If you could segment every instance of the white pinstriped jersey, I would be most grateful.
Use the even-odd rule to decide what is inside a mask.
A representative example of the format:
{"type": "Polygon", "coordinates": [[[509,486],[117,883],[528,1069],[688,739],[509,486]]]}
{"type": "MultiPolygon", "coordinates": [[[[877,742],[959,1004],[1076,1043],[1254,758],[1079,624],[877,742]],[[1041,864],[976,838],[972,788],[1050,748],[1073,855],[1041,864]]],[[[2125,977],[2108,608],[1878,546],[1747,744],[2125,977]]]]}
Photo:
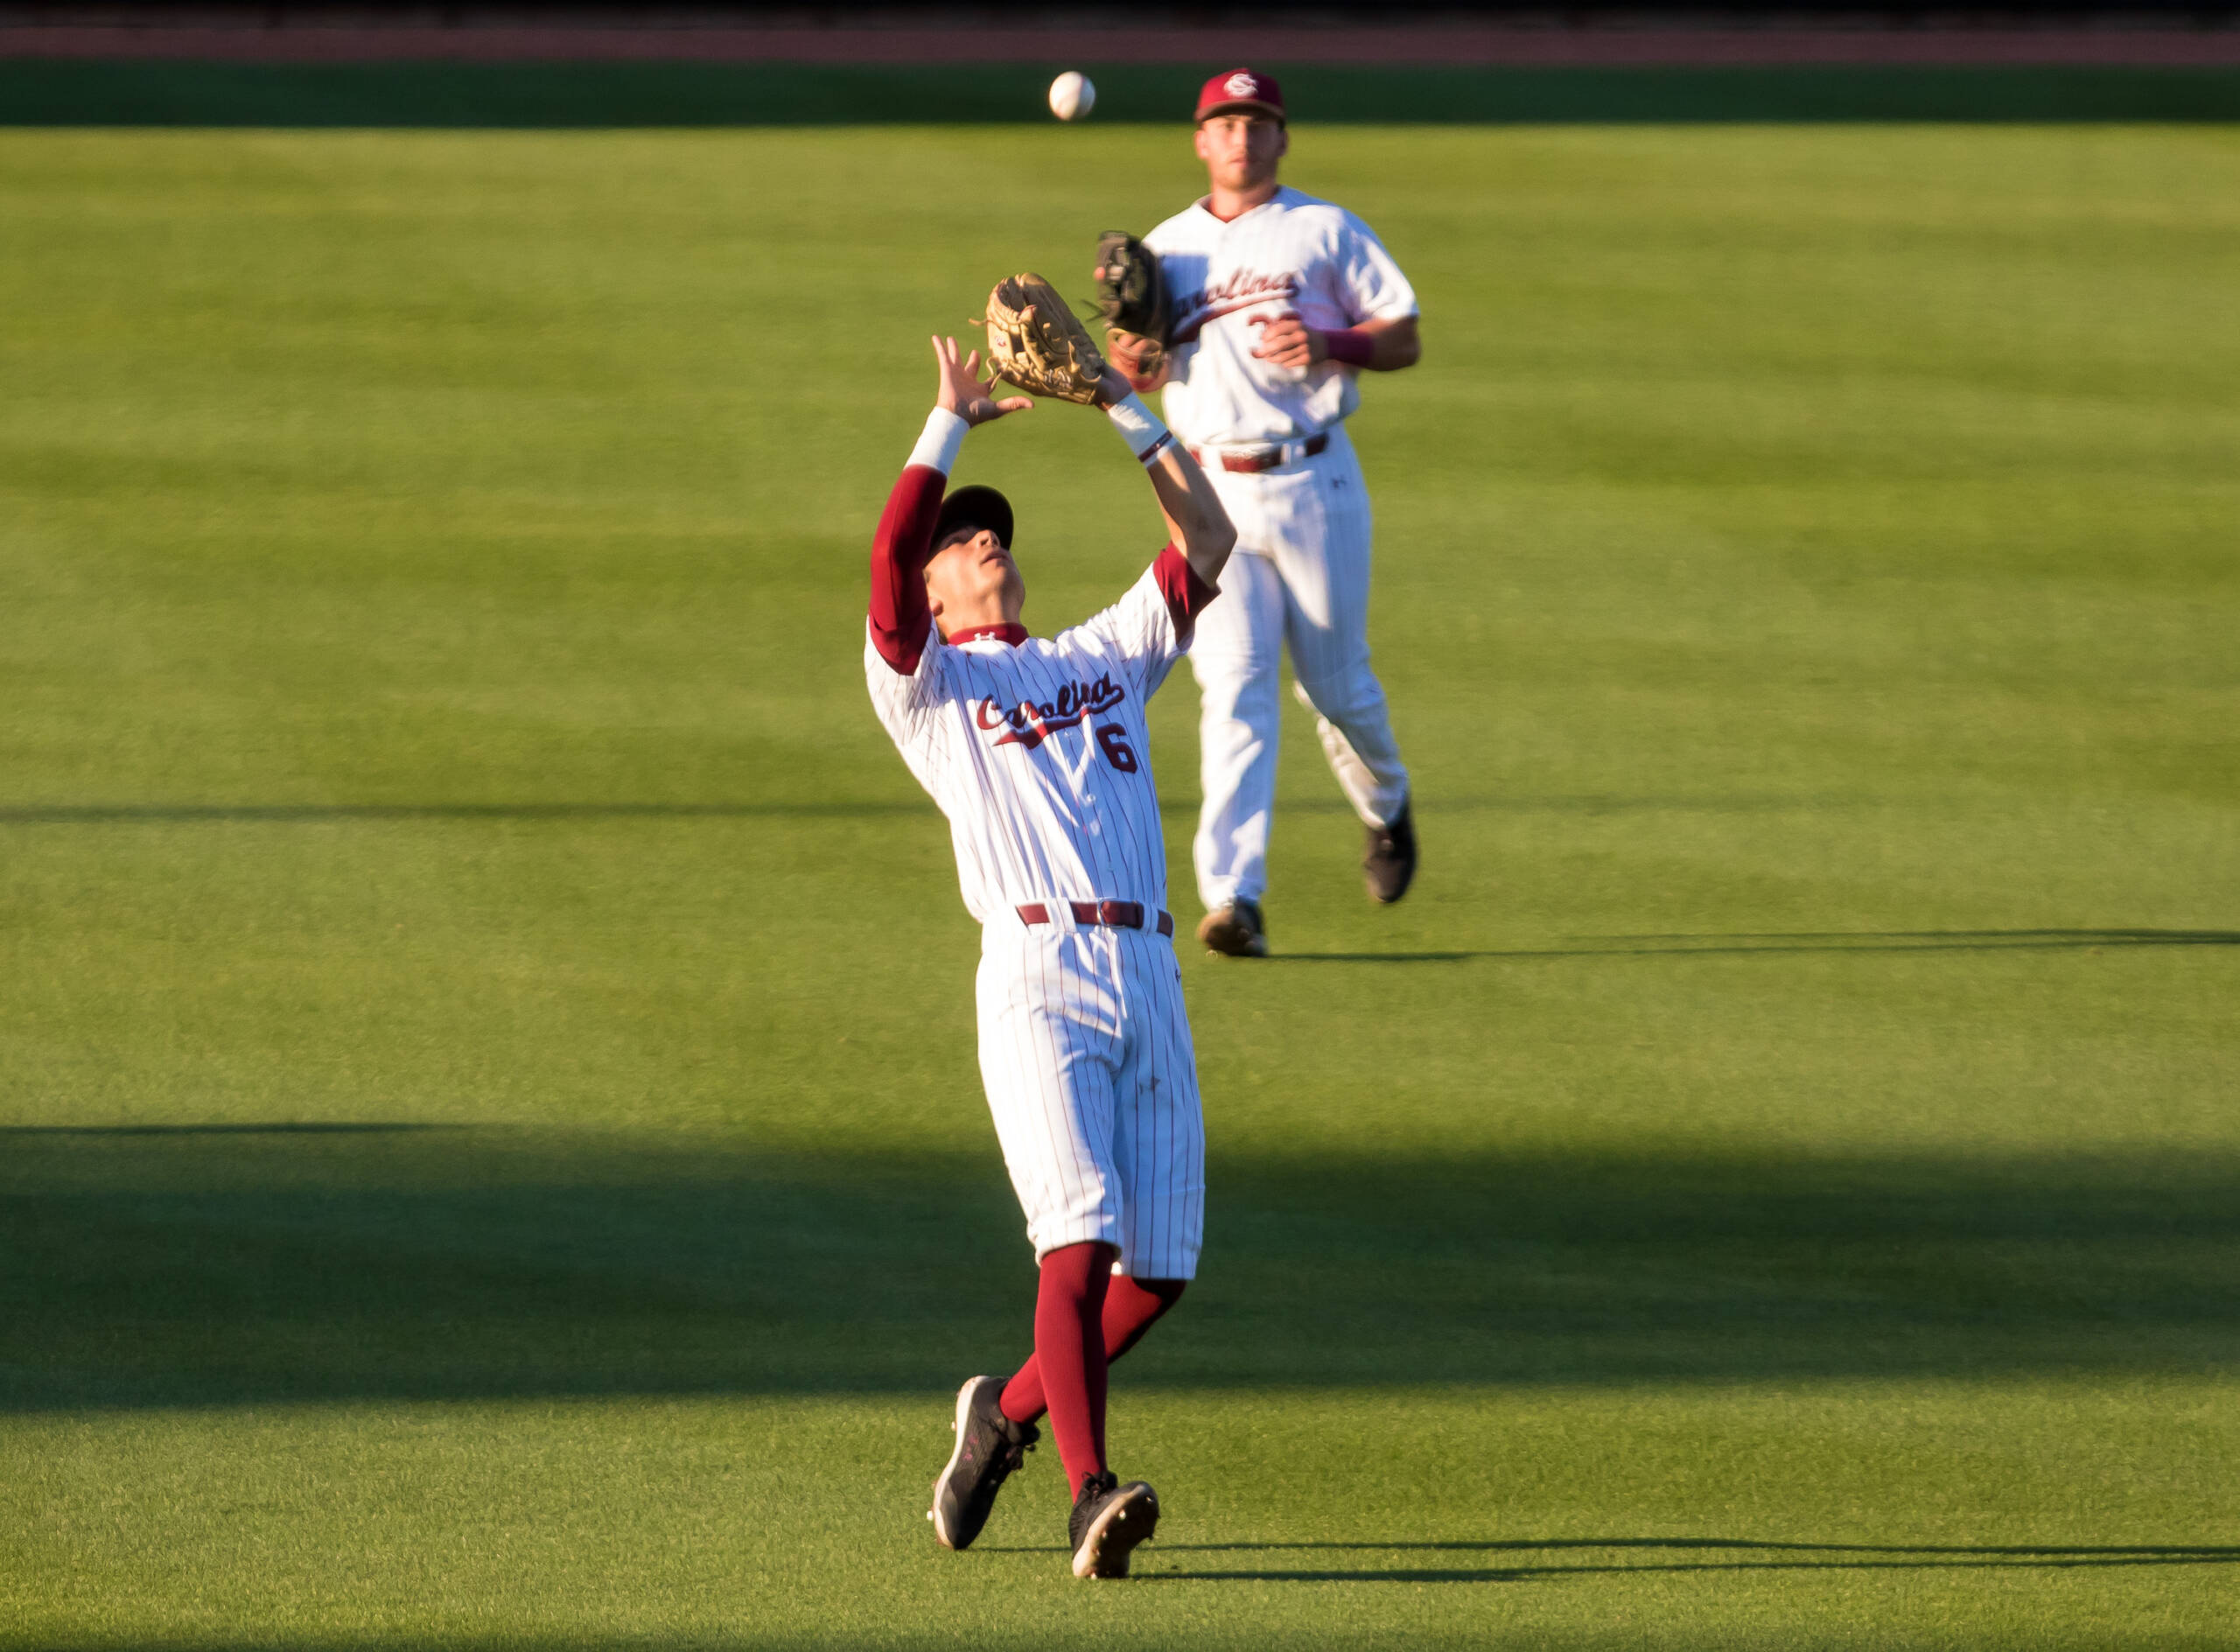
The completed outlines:
{"type": "Polygon", "coordinates": [[[1314,434],[1350,416],[1358,407],[1357,369],[1332,360],[1303,370],[1278,367],[1253,356],[1263,330],[1252,323],[1295,314],[1311,329],[1337,332],[1367,321],[1413,317],[1418,309],[1411,285],[1368,225],[1343,208],[1284,186],[1270,200],[1224,224],[1201,201],[1160,224],[1144,239],[1158,256],[1174,309],[1172,374],[1163,393],[1163,410],[1174,432],[1188,444],[1225,446],[1273,443],[1314,434]]]}
{"type": "Polygon", "coordinates": [[[939,412],[892,491],[873,542],[864,663],[875,710],[910,768],[948,818],[965,904],[984,927],[976,986],[982,1070],[992,1116],[1037,1254],[1085,1242],[1114,1245],[1123,1270],[1143,1278],[1193,1278],[1203,1234],[1204,1142],[1194,1063],[1176,956],[1152,916],[1166,902],[1166,857],[1149,757],[1144,707],[1186,645],[1195,617],[1216,595],[1171,545],[1115,606],[1053,639],[1032,639],[1016,624],[939,634],[923,583],[962,422],[939,412]],[[1138,903],[1141,927],[1080,919],[1070,902],[1138,903]]]}
{"type": "Polygon", "coordinates": [[[1162,683],[1185,646],[1155,564],[1115,606],[1052,639],[965,634],[953,645],[931,634],[912,673],[898,672],[867,635],[864,664],[872,699],[882,723],[913,773],[948,819],[965,906],[979,921],[1026,903],[1060,900],[1138,901],[1154,910],[1166,905],[1166,854],[1150,763],[1145,703],[1162,683]]]}

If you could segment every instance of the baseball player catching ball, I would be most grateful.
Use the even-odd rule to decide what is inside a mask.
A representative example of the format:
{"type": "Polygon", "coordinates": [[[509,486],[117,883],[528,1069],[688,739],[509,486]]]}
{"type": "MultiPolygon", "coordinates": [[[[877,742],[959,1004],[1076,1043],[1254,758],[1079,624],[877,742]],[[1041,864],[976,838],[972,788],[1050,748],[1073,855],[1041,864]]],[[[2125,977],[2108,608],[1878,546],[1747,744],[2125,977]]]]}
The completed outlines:
{"type": "Polygon", "coordinates": [[[1076,1577],[1125,1577],[1130,1549],[1152,1533],[1159,1506],[1150,1485],[1116,1480],[1104,1457],[1107,1369],[1179,1298],[1195,1270],[1203,1228],[1204,1144],[1194,1058],[1166,900],[1166,864],[1144,712],[1213,598],[1236,535],[1206,474],[1109,365],[1081,396],[1102,408],[1148,472],[1170,541],[1116,605],[1052,639],[1031,637],[1020,622],[1026,589],[1013,553],[1013,511],[1000,493],[981,486],[944,491],[967,430],[1033,404],[1025,396],[996,400],[971,354],[937,337],[938,402],[888,501],[873,543],[865,667],[872,704],[906,764],[948,818],[965,905],[984,927],[977,991],[980,1060],[988,1102],[1040,1268],[1032,1358],[1009,1379],[976,1376],[957,1394],[953,1453],[934,1485],[935,1535],[952,1550],[970,1545],[1047,1412],[1074,1499],[1068,1533],[1076,1577]]]}
{"type": "Polygon", "coordinates": [[[1206,916],[1198,934],[1212,950],[1262,956],[1268,947],[1262,909],[1278,758],[1279,654],[1288,643],[1300,699],[1314,714],[1328,762],[1367,831],[1364,872],[1373,897],[1389,904],[1404,895],[1418,862],[1408,780],[1367,644],[1372,513],[1344,422],[1359,404],[1358,374],[1405,368],[1419,359],[1418,303],[1410,284],[1370,228],[1345,209],[1278,183],[1289,141],[1280,88],[1272,77],[1242,67],[1207,80],[1196,105],[1196,152],[1208,166],[1210,193],[1143,238],[1163,278],[1171,324],[1164,340],[1114,331],[1110,351],[1139,391],[1161,388],[1171,424],[1204,465],[1239,536],[1222,601],[1199,628],[1191,659],[1201,690],[1202,811],[1193,854],[1206,916]]]}

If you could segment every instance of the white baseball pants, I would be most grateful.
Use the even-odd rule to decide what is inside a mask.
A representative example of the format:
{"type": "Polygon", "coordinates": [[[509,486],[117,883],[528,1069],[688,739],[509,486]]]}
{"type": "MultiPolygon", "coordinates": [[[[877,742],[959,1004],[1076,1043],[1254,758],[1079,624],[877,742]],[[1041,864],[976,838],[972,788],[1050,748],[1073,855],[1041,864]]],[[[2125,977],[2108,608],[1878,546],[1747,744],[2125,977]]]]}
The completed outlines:
{"type": "Polygon", "coordinates": [[[1201,690],[1201,816],[1193,850],[1200,895],[1208,910],[1264,896],[1278,748],[1280,654],[1289,646],[1299,701],[1317,715],[1318,735],[1341,789],[1365,825],[1389,823],[1409,797],[1409,777],[1393,736],[1383,690],[1371,668],[1367,637],[1372,529],[1371,511],[1356,456],[1340,424],[1324,452],[1280,470],[1245,475],[1205,467],[1239,533],[1238,546],[1220,579],[1222,595],[1199,617],[1189,657],[1201,690]]]}
{"type": "Polygon", "coordinates": [[[1118,1248],[1120,1273],[1150,1280],[1194,1278],[1202,1241],[1205,1146],[1194,1051],[1172,942],[1153,931],[1075,925],[1062,901],[1053,900],[1050,924],[1026,925],[999,914],[985,925],[977,990],[980,1060],[991,1115],[1037,1258],[1069,1245],[1098,1241],[1118,1248]]]}

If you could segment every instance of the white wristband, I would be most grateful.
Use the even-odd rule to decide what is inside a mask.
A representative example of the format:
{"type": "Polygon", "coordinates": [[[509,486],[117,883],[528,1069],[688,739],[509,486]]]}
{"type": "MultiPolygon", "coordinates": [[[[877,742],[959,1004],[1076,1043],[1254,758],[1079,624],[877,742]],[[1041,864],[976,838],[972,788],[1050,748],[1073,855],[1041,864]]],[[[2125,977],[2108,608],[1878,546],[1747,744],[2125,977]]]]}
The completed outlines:
{"type": "Polygon", "coordinates": [[[969,424],[960,415],[948,410],[936,407],[929,412],[922,432],[910,457],[909,465],[929,466],[948,476],[957,460],[969,424]]]}
{"type": "Polygon", "coordinates": [[[1108,416],[1138,458],[1147,466],[1172,438],[1170,430],[1159,418],[1150,410],[1138,396],[1133,393],[1107,409],[1108,416]]]}

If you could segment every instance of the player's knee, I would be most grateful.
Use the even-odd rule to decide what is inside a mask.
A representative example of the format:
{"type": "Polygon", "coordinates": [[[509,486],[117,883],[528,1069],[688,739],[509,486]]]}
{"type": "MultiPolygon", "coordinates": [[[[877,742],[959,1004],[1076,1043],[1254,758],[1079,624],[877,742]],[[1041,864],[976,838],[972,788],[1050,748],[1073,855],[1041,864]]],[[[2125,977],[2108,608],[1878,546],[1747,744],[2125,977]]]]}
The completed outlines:
{"type": "Polygon", "coordinates": [[[1045,1288],[1080,1295],[1093,1281],[1102,1283],[1121,1255],[1118,1245],[1101,1241],[1087,1241],[1057,1247],[1044,1254],[1040,1265],[1045,1288]]]}
{"type": "Polygon", "coordinates": [[[1353,721],[1375,715],[1384,702],[1380,683],[1365,671],[1312,681],[1303,676],[1295,682],[1294,689],[1300,704],[1316,714],[1342,726],[1353,721]]]}

